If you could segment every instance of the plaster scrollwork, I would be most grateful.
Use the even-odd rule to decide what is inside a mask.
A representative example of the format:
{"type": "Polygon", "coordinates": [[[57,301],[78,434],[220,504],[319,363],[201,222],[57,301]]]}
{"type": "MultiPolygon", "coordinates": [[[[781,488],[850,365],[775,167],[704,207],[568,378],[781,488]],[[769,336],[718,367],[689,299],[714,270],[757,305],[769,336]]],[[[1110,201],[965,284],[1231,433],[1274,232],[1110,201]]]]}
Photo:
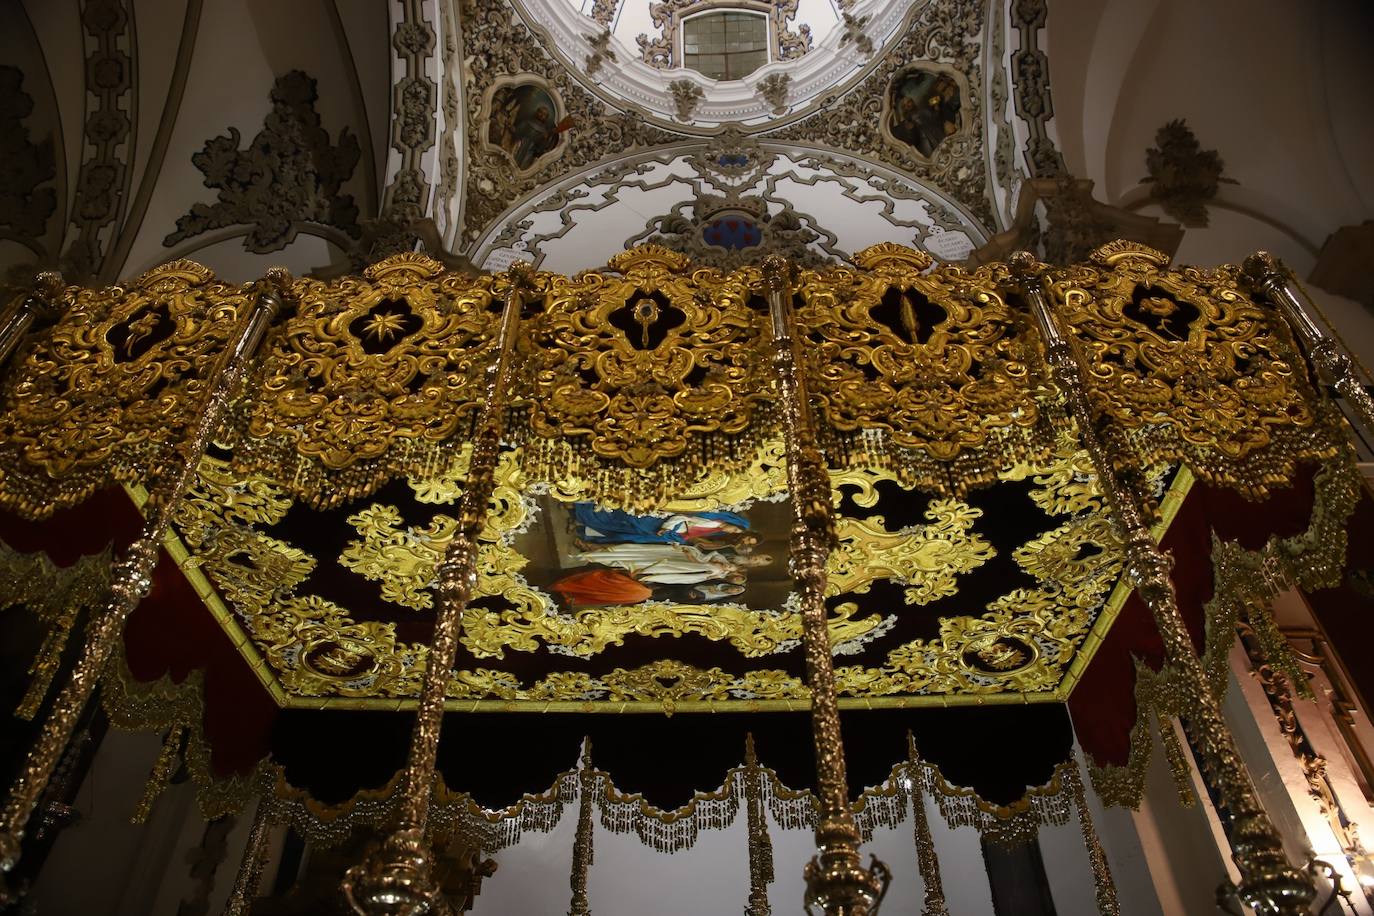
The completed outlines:
{"type": "Polygon", "coordinates": [[[604,63],[614,63],[617,59],[615,51],[610,47],[612,38],[610,30],[606,29],[590,40],[589,45],[589,52],[584,60],[586,73],[589,77],[594,76],[604,63]]]}
{"type": "Polygon", "coordinates": [[[987,89],[988,120],[990,134],[986,146],[986,158],[989,164],[991,188],[1000,225],[1004,228],[1015,219],[1016,195],[1028,174],[1017,158],[1018,140],[1011,116],[1011,102],[1009,85],[1010,67],[1007,51],[1007,38],[1009,27],[1009,13],[1003,0],[995,0],[990,14],[987,89]]]}
{"type": "Polygon", "coordinates": [[[340,191],[353,175],[360,157],[359,139],[346,127],[341,130],[336,143],[324,127],[315,106],[318,96],[315,80],[298,69],[277,78],[271,93],[273,107],[247,149],[240,149],[241,131],[230,126],[228,135],[209,139],[202,150],[192,156],[192,162],[205,176],[205,184],[220,191],[214,204],[198,203],[176,221],[176,230],[164,237],[163,245],[169,248],[187,239],[225,226],[250,225],[244,247],[255,253],[267,253],[285,248],[295,237],[302,222],[331,227],[356,240],[362,233],[358,223],[359,210],[352,196],[340,191]]]}
{"type": "MultiPolygon", "coordinates": [[[[717,0],[660,0],[650,5],[650,18],[659,35],[639,34],[636,39],[642,61],[654,68],[668,70],[685,66],[679,52],[682,42],[682,23],[686,18],[722,6],[717,0]]],[[[768,16],[771,41],[770,60],[795,60],[811,50],[813,42],[810,26],[804,23],[792,28],[800,6],[799,0],[731,0],[727,8],[753,10],[768,16]]]]}
{"type": "Polygon", "coordinates": [[[619,9],[620,0],[594,0],[591,17],[597,23],[608,29],[614,22],[619,9]]]}
{"type": "Polygon", "coordinates": [[[1048,56],[1039,43],[1048,15],[1046,0],[1013,0],[1011,8],[1011,24],[1020,32],[1019,48],[1012,54],[1011,63],[1015,89],[1013,98],[1017,115],[1023,120],[1029,131],[1029,138],[1025,146],[1025,153],[1033,178],[1056,178],[1067,174],[1065,163],[1047,127],[1053,115],[1049,86],[1048,56]]]}
{"type": "Polygon", "coordinates": [[[834,264],[872,241],[869,237],[852,236],[836,230],[881,221],[886,238],[901,239],[947,260],[959,260],[986,238],[976,221],[936,191],[910,182],[888,169],[840,155],[761,142],[737,131],[727,131],[716,142],[675,148],[628,159],[589,173],[509,211],[474,248],[473,260],[492,268],[517,257],[569,272],[591,266],[604,246],[610,253],[646,242],[661,245],[710,266],[728,269],[758,261],[763,252],[782,252],[806,267],[834,264]],[[675,203],[646,222],[642,214],[671,189],[675,203]],[[595,239],[580,227],[596,224],[595,239]]]}
{"type": "MultiPolygon", "coordinates": [[[[564,0],[512,0],[515,10],[552,57],[571,69],[587,91],[612,106],[638,112],[654,127],[699,136],[714,134],[722,125],[737,125],[754,132],[777,128],[779,118],[795,120],[824,107],[837,95],[860,81],[875,62],[878,48],[894,46],[928,0],[859,0],[839,5],[858,22],[863,43],[842,42],[838,16],[811,23],[817,28],[809,45],[800,26],[786,41],[779,41],[772,61],[740,80],[712,80],[696,77],[705,94],[688,124],[675,117],[676,103],[668,86],[684,72],[675,60],[670,70],[649,65],[627,32],[598,18],[595,8],[590,16],[564,0]],[[758,83],[777,71],[790,76],[789,111],[779,116],[758,92],[758,83]],[[609,28],[613,32],[609,46],[618,56],[613,62],[603,57],[593,71],[587,68],[587,58],[596,56],[598,37],[609,28]],[[859,46],[873,45],[873,54],[861,53],[859,46]],[[802,46],[810,47],[805,53],[797,53],[802,46]]],[[[775,7],[766,0],[755,0],[759,12],[766,15],[775,7]]],[[[665,58],[671,56],[671,42],[657,46],[665,58]]],[[[470,21],[486,14],[475,8],[470,21]]]]}
{"type": "Polygon", "coordinates": [[[134,64],[131,53],[134,46],[132,15],[125,0],[103,0],[85,3],[81,16],[83,31],[92,46],[86,62],[86,89],[95,102],[85,121],[84,154],[77,181],[76,199],[71,216],[73,234],[63,254],[63,268],[70,280],[92,279],[103,261],[111,234],[105,231],[116,220],[121,202],[127,196],[129,143],[132,131],[134,64]]]}
{"type": "Polygon", "coordinates": [[[609,151],[627,151],[671,141],[673,134],[650,126],[638,112],[613,110],[579,83],[573,71],[558,63],[505,0],[475,0],[465,9],[464,86],[468,103],[466,139],[470,176],[467,182],[462,239],[468,245],[505,210],[511,201],[553,182],[568,171],[604,158],[609,151]],[[557,153],[526,174],[513,174],[509,156],[485,144],[486,125],[482,123],[484,98],[499,79],[538,77],[558,96],[570,125],[557,153]]]}
{"type": "Polygon", "coordinates": [[[457,71],[461,60],[461,40],[457,16],[452,2],[445,2],[441,4],[442,56],[442,122],[445,128],[439,132],[439,184],[436,198],[435,215],[437,227],[447,240],[461,202],[461,177],[462,167],[457,139],[463,120],[460,90],[461,78],[457,71]]]}
{"type": "Polygon", "coordinates": [[[0,65],[0,155],[7,166],[0,173],[0,231],[8,230],[33,240],[43,235],[48,220],[56,209],[57,195],[55,188],[45,187],[56,175],[56,163],[52,139],[32,140],[26,122],[34,107],[34,100],[23,88],[24,74],[18,67],[0,65]]]}
{"type": "Polygon", "coordinates": [[[686,122],[691,120],[693,113],[704,96],[703,89],[690,80],[682,79],[668,84],[674,98],[678,120],[686,122]]]}
{"type": "Polygon", "coordinates": [[[1217,195],[1221,183],[1236,184],[1234,180],[1224,175],[1224,163],[1216,150],[1204,150],[1184,119],[1167,121],[1156,133],[1155,145],[1146,150],[1147,177],[1141,181],[1150,185],[1151,198],[1159,202],[1164,212],[1186,227],[1205,228],[1209,221],[1206,203],[1217,195]]]}
{"type": "Polygon", "coordinates": [[[435,114],[438,102],[438,88],[427,67],[435,48],[436,32],[426,16],[424,0],[402,0],[400,17],[395,21],[391,44],[404,73],[394,81],[391,146],[400,156],[399,166],[383,193],[383,210],[418,217],[422,215],[430,187],[422,162],[425,154],[435,143],[435,114]]]}
{"type": "Polygon", "coordinates": [[[843,30],[840,42],[841,47],[852,43],[858,52],[865,57],[871,56],[875,49],[872,39],[867,33],[866,28],[872,16],[856,16],[846,10],[842,15],[842,26],[843,30]]]}
{"type": "Polygon", "coordinates": [[[771,106],[773,113],[781,114],[787,110],[791,78],[787,73],[780,72],[771,74],[766,77],[757,84],[756,89],[761,98],[771,106]]]}

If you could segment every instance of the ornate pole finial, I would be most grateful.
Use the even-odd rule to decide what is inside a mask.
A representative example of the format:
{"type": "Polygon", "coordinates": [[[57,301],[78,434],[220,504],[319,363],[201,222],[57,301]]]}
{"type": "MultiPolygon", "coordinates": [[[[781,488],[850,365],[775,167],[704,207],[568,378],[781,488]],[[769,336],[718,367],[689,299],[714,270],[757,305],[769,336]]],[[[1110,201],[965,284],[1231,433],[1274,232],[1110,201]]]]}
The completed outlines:
{"type": "Polygon", "coordinates": [[[48,323],[56,319],[60,307],[59,303],[66,284],[61,274],[54,271],[43,271],[34,276],[32,292],[22,299],[0,327],[0,366],[5,365],[27,333],[34,325],[48,323]]]}
{"type": "Polygon", "coordinates": [[[1261,804],[1205,673],[1179,608],[1170,573],[1172,560],[1155,542],[1140,506],[1118,472],[1118,463],[1095,425],[1080,359],[1051,304],[1041,278],[1023,275],[1022,291],[1043,334],[1050,376],[1064,397],[1079,438],[1092,463],[1100,489],[1123,548],[1127,576],[1154,619],[1164,647],[1166,664],[1177,673],[1186,713],[1184,725],[1199,750],[1204,777],[1214,786],[1230,816],[1228,836],[1242,880],[1237,892],[1241,900],[1263,916],[1295,916],[1305,914],[1316,892],[1309,878],[1289,864],[1280,837],[1261,804]]]}
{"type": "Polygon", "coordinates": [[[0,814],[0,868],[8,872],[18,861],[26,825],[65,748],[130,615],[151,588],[164,536],[169,531],[173,517],[196,477],[198,467],[221,424],[229,404],[266,329],[284,306],[285,296],[260,292],[219,360],[207,376],[208,391],[198,411],[179,466],[172,471],[164,484],[153,488],[144,507],[146,519],[139,535],[111,569],[109,596],[103,606],[93,610],[83,646],[63,688],[58,693],[0,814]]]}
{"type": "Polygon", "coordinates": [[[917,855],[917,863],[924,890],[921,916],[949,916],[947,904],[943,891],[943,886],[938,857],[925,808],[920,761],[913,733],[907,730],[908,760],[905,768],[913,809],[913,834],[917,855]]]}
{"type": "Polygon", "coordinates": [[[768,886],[775,878],[773,854],[763,795],[763,774],[756,754],[752,733],[746,733],[745,746],[745,768],[742,775],[746,807],[746,823],[748,842],[748,860],[750,879],[750,891],[744,912],[745,916],[771,916],[772,911],[768,896],[768,886]]]}
{"type": "Polygon", "coordinates": [[[1300,348],[1315,368],[1321,379],[1332,387],[1352,407],[1365,436],[1374,440],[1374,400],[1351,359],[1313,317],[1315,308],[1289,268],[1278,258],[1267,252],[1260,251],[1250,256],[1243,263],[1242,276],[1254,293],[1272,303],[1294,331],[1300,348]]]}

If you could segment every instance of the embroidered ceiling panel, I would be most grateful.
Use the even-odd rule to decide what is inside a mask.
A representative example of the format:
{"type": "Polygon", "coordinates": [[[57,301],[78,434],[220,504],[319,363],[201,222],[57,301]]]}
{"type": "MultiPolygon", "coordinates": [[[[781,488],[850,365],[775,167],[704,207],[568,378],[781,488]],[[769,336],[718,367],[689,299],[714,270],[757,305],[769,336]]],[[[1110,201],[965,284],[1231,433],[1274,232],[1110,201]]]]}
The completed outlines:
{"type": "MultiPolygon", "coordinates": [[[[708,476],[653,508],[632,512],[597,504],[572,490],[530,482],[516,448],[501,453],[490,517],[480,538],[477,596],[464,613],[459,658],[448,693],[453,709],[598,711],[798,708],[806,703],[800,622],[786,562],[790,520],[780,443],[769,442],[740,474],[708,476]]],[[[1106,626],[1119,601],[1120,555],[1082,455],[1066,447],[1035,463],[1011,463],[990,485],[958,499],[909,488],[889,470],[854,466],[830,474],[839,543],[829,562],[829,623],[842,702],[857,707],[1058,699],[1094,626],[1106,626]]],[[[434,571],[453,533],[463,475],[406,478],[329,509],[312,508],[266,478],[236,473],[227,454],[205,460],[192,496],[177,518],[180,564],[282,705],[397,708],[417,696],[435,614],[434,571]]]]}

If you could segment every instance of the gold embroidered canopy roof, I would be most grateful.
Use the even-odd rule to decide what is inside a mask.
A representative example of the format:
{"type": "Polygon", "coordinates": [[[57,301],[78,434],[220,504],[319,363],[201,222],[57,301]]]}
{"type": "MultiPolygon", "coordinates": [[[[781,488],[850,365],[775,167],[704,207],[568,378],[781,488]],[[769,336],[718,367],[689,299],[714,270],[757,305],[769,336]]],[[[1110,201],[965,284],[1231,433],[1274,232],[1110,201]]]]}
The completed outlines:
{"type": "MultiPolygon", "coordinates": [[[[418,254],[389,258],[356,277],[294,284],[294,313],[276,324],[176,520],[167,549],[280,706],[402,708],[417,696],[433,626],[435,569],[454,533],[476,419],[495,351],[500,308],[512,281],[527,285],[492,507],[478,542],[476,591],[463,616],[448,705],[465,710],[667,711],[804,708],[800,619],[786,562],[790,513],[763,279],[757,269],[700,270],[675,253],[646,246],[581,275],[459,275],[418,254]]],[[[827,612],[841,705],[859,707],[1064,700],[1125,599],[1121,553],[1091,472],[1044,372],[1041,348],[1005,266],[934,266],[925,254],[886,244],[858,254],[853,267],[801,272],[791,279],[806,386],[829,479],[837,542],[828,562],[827,612]]],[[[1047,284],[1091,366],[1090,391],[1162,533],[1194,477],[1255,496],[1340,447],[1282,325],[1242,289],[1233,270],[1174,270],[1152,250],[1124,245],[1100,250],[1091,264],[1047,271],[1047,284]]],[[[222,285],[201,267],[178,261],[121,288],[67,293],[66,312],[5,379],[0,505],[39,517],[117,481],[139,498],[174,452],[206,361],[217,359],[252,290],[222,285]]]]}

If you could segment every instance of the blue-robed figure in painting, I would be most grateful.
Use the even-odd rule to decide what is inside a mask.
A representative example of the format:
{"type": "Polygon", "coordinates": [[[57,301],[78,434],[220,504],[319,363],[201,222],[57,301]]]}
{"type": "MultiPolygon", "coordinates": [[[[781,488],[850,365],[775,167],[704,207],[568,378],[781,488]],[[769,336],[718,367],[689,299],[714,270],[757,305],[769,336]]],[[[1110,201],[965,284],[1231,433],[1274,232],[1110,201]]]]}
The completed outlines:
{"type": "Polygon", "coordinates": [[[712,549],[729,546],[737,549],[757,544],[757,536],[749,532],[750,524],[746,518],[735,513],[721,511],[688,513],[660,516],[634,514],[617,509],[600,509],[593,502],[574,503],[572,512],[578,538],[588,544],[664,544],[693,545],[699,548],[712,549]]]}

